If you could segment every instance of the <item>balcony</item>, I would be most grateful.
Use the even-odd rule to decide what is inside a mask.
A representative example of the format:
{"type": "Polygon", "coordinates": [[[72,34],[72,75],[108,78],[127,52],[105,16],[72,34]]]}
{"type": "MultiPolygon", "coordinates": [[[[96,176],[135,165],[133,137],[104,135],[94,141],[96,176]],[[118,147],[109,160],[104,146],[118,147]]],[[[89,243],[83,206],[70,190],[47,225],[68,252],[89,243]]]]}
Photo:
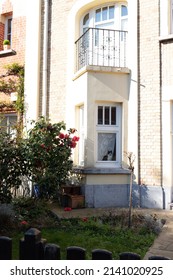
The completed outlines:
{"type": "Polygon", "coordinates": [[[82,68],[82,67],[90,65],[91,66],[99,66],[122,67],[126,67],[126,59],[127,37],[127,31],[113,30],[108,29],[88,28],[86,32],[75,42],[76,48],[76,72],[82,68]]]}

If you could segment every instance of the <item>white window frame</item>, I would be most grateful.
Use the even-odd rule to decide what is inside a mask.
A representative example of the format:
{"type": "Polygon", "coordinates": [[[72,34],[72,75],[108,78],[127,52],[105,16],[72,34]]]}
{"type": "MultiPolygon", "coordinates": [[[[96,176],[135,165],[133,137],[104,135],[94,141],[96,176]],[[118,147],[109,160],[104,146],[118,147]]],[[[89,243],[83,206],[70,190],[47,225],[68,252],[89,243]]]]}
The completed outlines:
{"type": "Polygon", "coordinates": [[[170,27],[170,31],[172,35],[173,33],[173,0],[171,0],[170,7],[170,24],[171,26],[170,27]]]}
{"type": "Polygon", "coordinates": [[[107,3],[103,5],[104,4],[95,7],[92,9],[83,14],[83,15],[80,21],[80,30],[81,36],[83,33],[83,28],[86,28],[86,26],[84,26],[83,25],[83,21],[86,15],[89,14],[89,25],[87,25],[87,27],[94,27],[92,28],[98,27],[98,29],[100,24],[100,28],[103,28],[104,24],[106,24],[105,25],[113,22],[112,28],[121,30],[121,23],[122,19],[128,19],[128,15],[125,17],[121,17],[121,12],[122,6],[126,6],[128,9],[128,7],[127,3],[122,1],[122,2],[107,3]],[[114,14],[114,19],[110,19],[97,22],[95,20],[96,10],[101,9],[108,7],[110,7],[113,6],[115,7],[114,14]]]}
{"type": "Polygon", "coordinates": [[[121,153],[122,148],[122,144],[121,146],[122,140],[122,108],[121,104],[117,103],[98,103],[96,106],[96,135],[95,140],[96,138],[95,149],[95,166],[98,167],[121,167],[121,157],[122,151],[121,153]],[[116,135],[116,160],[110,160],[112,161],[107,160],[107,161],[102,160],[98,160],[98,147],[99,149],[98,140],[98,134],[100,133],[115,133],[116,135]],[[114,125],[102,125],[98,124],[98,108],[99,106],[108,107],[116,107],[116,124],[114,125]]]}
{"type": "Polygon", "coordinates": [[[80,139],[78,149],[78,161],[80,166],[84,166],[84,156],[85,140],[85,131],[84,127],[85,129],[84,122],[84,105],[81,105],[79,108],[79,135],[80,139]]]}

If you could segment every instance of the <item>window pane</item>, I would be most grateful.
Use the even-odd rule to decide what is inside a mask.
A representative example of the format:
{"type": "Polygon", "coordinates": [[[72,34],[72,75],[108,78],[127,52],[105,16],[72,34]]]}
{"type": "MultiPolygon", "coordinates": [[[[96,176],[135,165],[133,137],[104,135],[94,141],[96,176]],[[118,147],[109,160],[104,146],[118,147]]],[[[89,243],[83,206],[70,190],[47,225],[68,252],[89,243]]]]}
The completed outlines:
{"type": "Polygon", "coordinates": [[[7,38],[11,43],[11,39],[12,25],[12,19],[10,19],[12,18],[8,19],[7,24],[7,38]]]}
{"type": "Polygon", "coordinates": [[[8,119],[8,132],[14,134],[16,134],[16,130],[17,116],[9,116],[8,119]]]}
{"type": "Polygon", "coordinates": [[[89,14],[85,15],[85,16],[83,20],[83,25],[89,26],[89,14]]]}
{"type": "Polygon", "coordinates": [[[103,124],[103,107],[102,106],[98,106],[98,124],[103,124]]]}
{"type": "Polygon", "coordinates": [[[7,132],[7,133],[11,133],[16,134],[16,130],[17,116],[6,116],[1,119],[0,120],[0,131],[1,129],[3,130],[7,132]]]}
{"type": "Polygon", "coordinates": [[[116,133],[98,133],[98,161],[115,161],[116,159],[116,133]]]}
{"type": "Polygon", "coordinates": [[[109,9],[109,19],[114,19],[114,6],[110,6],[109,9]]]}
{"type": "Polygon", "coordinates": [[[6,131],[7,129],[7,119],[4,117],[1,118],[0,116],[0,130],[6,131]]]}
{"type": "Polygon", "coordinates": [[[126,6],[122,5],[121,8],[121,16],[127,16],[128,15],[128,11],[126,6]]]}
{"type": "Polygon", "coordinates": [[[116,125],[116,107],[111,107],[111,125],[116,125]]]}
{"type": "Polygon", "coordinates": [[[102,9],[102,21],[108,20],[107,19],[107,9],[109,8],[105,7],[102,9]]]}
{"type": "Polygon", "coordinates": [[[109,125],[110,123],[109,113],[110,111],[110,107],[105,107],[105,125],[109,125]]]}
{"type": "Polygon", "coordinates": [[[95,21],[97,22],[101,21],[101,9],[97,9],[96,12],[96,16],[95,21]]]}

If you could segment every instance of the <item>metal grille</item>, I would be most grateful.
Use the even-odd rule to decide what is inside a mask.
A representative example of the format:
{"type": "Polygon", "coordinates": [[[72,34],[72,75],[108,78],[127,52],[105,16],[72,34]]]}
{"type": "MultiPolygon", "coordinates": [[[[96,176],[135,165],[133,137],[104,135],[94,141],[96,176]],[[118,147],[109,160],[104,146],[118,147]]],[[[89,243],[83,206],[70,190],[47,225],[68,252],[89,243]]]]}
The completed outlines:
{"type": "Polygon", "coordinates": [[[127,31],[113,30],[108,29],[88,28],[88,30],[75,42],[76,46],[76,71],[80,70],[83,67],[89,65],[103,66],[120,67],[126,67],[126,51],[127,35],[127,31]]]}

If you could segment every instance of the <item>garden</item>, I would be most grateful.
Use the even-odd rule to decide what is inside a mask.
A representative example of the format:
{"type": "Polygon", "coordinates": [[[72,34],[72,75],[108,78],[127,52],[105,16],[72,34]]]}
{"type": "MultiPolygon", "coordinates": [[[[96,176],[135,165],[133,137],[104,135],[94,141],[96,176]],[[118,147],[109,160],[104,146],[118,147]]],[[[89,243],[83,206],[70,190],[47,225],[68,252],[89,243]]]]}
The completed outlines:
{"type": "Polygon", "coordinates": [[[123,210],[118,212],[118,214],[112,213],[88,217],[79,218],[61,218],[53,214],[51,210],[52,203],[57,203],[57,207],[60,207],[58,195],[61,185],[68,181],[69,175],[72,171],[73,165],[72,157],[73,150],[77,144],[80,138],[76,135],[76,129],[72,128],[66,132],[66,125],[62,122],[53,124],[49,121],[41,117],[37,122],[34,122],[32,128],[25,137],[18,139],[1,131],[0,136],[0,236],[6,236],[12,238],[13,242],[13,259],[19,259],[19,242],[29,228],[36,228],[41,231],[41,235],[50,243],[58,244],[61,248],[61,258],[65,260],[66,254],[66,248],[69,246],[79,246],[85,248],[87,252],[86,258],[91,260],[91,251],[94,249],[103,249],[111,251],[114,259],[118,259],[121,252],[128,251],[139,254],[143,258],[145,254],[162,228],[164,221],[160,220],[156,216],[132,215],[132,222],[129,228],[127,211],[123,210]]]}
{"type": "Polygon", "coordinates": [[[64,218],[60,218],[52,214],[51,209],[51,202],[43,199],[27,198],[15,198],[11,204],[5,204],[0,206],[0,235],[7,236],[13,239],[13,259],[19,259],[19,242],[29,228],[36,228],[41,231],[42,238],[46,239],[48,243],[57,244],[61,249],[61,259],[66,259],[66,248],[70,246],[78,246],[86,249],[86,259],[91,259],[91,252],[95,249],[103,249],[112,252],[113,259],[119,259],[119,254],[123,252],[132,252],[138,254],[143,258],[162,228],[164,221],[159,219],[157,216],[137,214],[132,214],[132,225],[130,229],[128,226],[127,211],[124,209],[116,213],[111,212],[95,216],[86,217],[64,218]]]}

